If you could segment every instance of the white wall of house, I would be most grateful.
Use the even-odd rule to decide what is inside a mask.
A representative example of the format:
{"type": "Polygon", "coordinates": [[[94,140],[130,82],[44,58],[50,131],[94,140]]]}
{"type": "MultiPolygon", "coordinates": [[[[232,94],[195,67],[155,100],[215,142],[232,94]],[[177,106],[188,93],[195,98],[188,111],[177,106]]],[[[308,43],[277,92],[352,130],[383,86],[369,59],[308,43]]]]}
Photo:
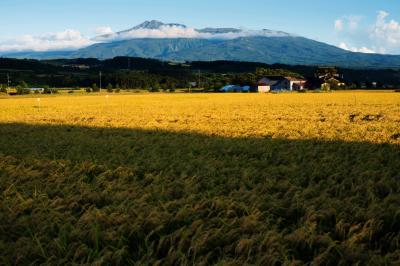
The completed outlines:
{"type": "Polygon", "coordinates": [[[261,93],[267,93],[271,91],[271,87],[269,86],[258,86],[258,92],[261,93]]]}
{"type": "Polygon", "coordinates": [[[304,82],[302,81],[290,81],[290,89],[291,91],[296,90],[300,90],[304,89],[304,82]]]}

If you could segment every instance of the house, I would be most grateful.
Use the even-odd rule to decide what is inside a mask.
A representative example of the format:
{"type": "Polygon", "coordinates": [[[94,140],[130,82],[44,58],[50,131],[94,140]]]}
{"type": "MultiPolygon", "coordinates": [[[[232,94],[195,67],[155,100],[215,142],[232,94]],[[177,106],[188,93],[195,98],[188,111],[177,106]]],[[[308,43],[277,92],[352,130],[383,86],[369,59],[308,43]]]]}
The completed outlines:
{"type": "Polygon", "coordinates": [[[346,85],[341,79],[332,77],[332,78],[327,79],[321,86],[321,89],[324,90],[338,89],[338,88],[345,87],[346,85]]]}
{"type": "Polygon", "coordinates": [[[65,65],[61,65],[66,68],[71,68],[83,70],[87,70],[90,69],[90,66],[82,64],[63,64],[65,65]]]}
{"type": "Polygon", "coordinates": [[[33,92],[43,93],[44,92],[44,88],[29,88],[30,91],[33,92]]]}
{"type": "Polygon", "coordinates": [[[236,85],[228,85],[223,87],[218,91],[223,92],[248,92],[250,91],[250,87],[248,86],[240,87],[242,86],[236,85]]]}
{"type": "Polygon", "coordinates": [[[265,77],[259,80],[258,83],[258,92],[263,93],[274,91],[284,91],[303,90],[305,86],[306,82],[306,80],[300,79],[299,78],[287,77],[278,76],[274,77],[270,76],[272,77],[265,77]]]}
{"type": "Polygon", "coordinates": [[[346,85],[343,80],[342,80],[339,78],[331,78],[329,79],[325,82],[332,84],[336,86],[344,86],[346,85]]]}
{"type": "Polygon", "coordinates": [[[262,78],[262,79],[258,81],[258,92],[262,93],[266,93],[274,90],[278,90],[280,87],[280,80],[269,78],[262,78]]]}
{"type": "Polygon", "coordinates": [[[320,81],[322,91],[323,90],[338,89],[338,88],[346,86],[343,75],[339,74],[337,69],[333,67],[319,67],[315,73],[315,77],[320,81]]]}
{"type": "Polygon", "coordinates": [[[307,81],[303,79],[290,77],[285,77],[285,79],[289,81],[289,87],[291,91],[296,90],[296,91],[303,90],[305,87],[307,81]]]}

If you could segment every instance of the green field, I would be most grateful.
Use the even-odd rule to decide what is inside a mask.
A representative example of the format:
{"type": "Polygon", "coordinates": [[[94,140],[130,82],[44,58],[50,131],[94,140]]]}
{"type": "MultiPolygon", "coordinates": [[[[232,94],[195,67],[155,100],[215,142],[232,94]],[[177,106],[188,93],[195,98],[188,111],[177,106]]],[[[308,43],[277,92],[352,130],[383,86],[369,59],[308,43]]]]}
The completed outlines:
{"type": "Polygon", "coordinates": [[[266,94],[165,94],[95,95],[65,95],[41,97],[40,106],[36,98],[6,97],[0,99],[0,265],[74,264],[119,265],[384,265],[400,265],[400,94],[385,92],[357,92],[348,93],[266,94]]]}

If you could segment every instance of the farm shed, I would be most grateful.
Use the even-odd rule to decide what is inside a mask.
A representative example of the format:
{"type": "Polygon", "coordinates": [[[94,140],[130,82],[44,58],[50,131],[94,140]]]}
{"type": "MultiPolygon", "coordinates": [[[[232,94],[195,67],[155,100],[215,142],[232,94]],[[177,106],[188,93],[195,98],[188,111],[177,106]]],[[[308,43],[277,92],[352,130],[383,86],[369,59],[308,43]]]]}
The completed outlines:
{"type": "Polygon", "coordinates": [[[223,92],[249,92],[250,88],[249,86],[242,87],[238,85],[228,85],[223,87],[218,91],[223,92]]]}
{"type": "Polygon", "coordinates": [[[300,90],[304,89],[306,82],[306,80],[289,77],[276,76],[278,77],[265,77],[259,80],[258,83],[258,92],[263,93],[269,92],[272,91],[281,91],[288,90],[286,91],[300,90]]]}

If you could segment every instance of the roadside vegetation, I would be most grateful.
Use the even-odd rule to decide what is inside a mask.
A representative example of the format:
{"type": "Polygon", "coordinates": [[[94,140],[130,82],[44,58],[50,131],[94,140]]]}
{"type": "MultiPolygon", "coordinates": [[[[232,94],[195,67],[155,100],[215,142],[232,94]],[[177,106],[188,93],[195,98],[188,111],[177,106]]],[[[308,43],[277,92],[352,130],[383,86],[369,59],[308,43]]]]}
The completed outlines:
{"type": "Polygon", "coordinates": [[[400,259],[400,94],[380,92],[353,93],[261,94],[161,94],[69,96],[65,94],[41,98],[40,104],[33,98],[3,98],[0,102],[0,264],[11,265],[39,264],[156,265],[340,265],[399,265],[400,259]]]}

